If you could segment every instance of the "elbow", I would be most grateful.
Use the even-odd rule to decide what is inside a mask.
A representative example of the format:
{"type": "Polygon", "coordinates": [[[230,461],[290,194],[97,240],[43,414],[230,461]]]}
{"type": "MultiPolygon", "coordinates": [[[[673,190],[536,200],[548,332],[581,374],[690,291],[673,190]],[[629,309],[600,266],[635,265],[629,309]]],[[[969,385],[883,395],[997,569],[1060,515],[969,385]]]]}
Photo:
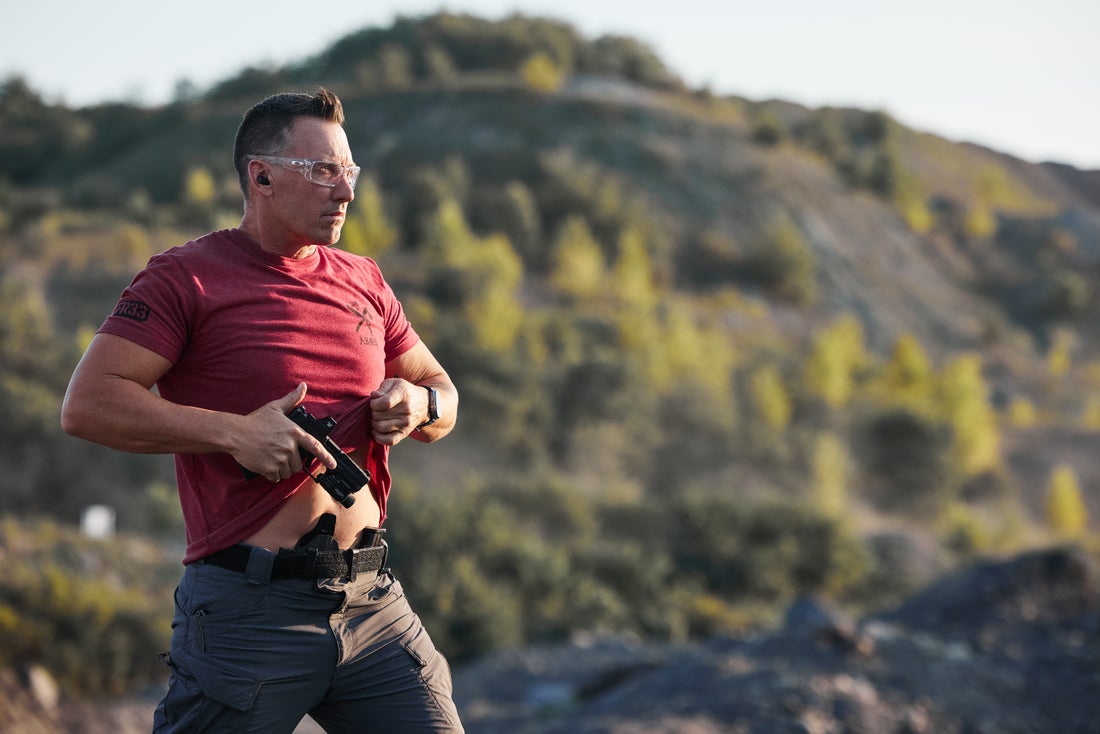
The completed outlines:
{"type": "Polygon", "coordinates": [[[60,419],[61,429],[67,434],[74,437],[83,438],[83,425],[78,413],[71,408],[67,402],[62,407],[60,419]]]}
{"type": "Polygon", "coordinates": [[[92,422],[89,418],[88,411],[82,408],[79,401],[73,399],[71,395],[66,395],[62,405],[60,420],[62,430],[68,435],[87,440],[93,440],[92,422]]]}

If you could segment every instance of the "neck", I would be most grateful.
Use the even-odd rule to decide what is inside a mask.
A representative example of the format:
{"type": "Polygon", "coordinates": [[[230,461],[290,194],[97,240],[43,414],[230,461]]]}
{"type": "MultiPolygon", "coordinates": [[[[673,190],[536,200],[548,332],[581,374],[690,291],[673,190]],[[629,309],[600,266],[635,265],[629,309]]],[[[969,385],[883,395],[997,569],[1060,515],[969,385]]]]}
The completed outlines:
{"type": "Polygon", "coordinates": [[[277,256],[294,259],[300,259],[313,255],[316,249],[316,245],[297,241],[290,241],[285,238],[278,237],[254,217],[250,217],[247,211],[240,224],[239,229],[246,234],[264,251],[277,256]]]}

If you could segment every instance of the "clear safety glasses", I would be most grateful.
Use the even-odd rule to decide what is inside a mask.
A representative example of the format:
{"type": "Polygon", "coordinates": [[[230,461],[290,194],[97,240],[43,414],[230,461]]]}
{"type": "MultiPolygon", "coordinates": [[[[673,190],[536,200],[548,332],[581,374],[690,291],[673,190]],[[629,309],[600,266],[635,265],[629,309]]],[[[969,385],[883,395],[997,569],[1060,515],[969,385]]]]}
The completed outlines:
{"type": "Polygon", "coordinates": [[[353,165],[349,166],[332,161],[288,158],[264,155],[250,155],[249,159],[262,160],[300,173],[308,180],[316,184],[331,188],[336,186],[342,180],[346,180],[354,190],[361,173],[361,167],[353,165]]]}

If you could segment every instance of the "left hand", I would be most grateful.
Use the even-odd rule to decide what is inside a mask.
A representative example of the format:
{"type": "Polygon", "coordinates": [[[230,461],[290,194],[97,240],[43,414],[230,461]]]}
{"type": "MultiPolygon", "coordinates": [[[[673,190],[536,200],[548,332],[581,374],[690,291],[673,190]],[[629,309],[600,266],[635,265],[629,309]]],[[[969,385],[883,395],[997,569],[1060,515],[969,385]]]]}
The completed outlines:
{"type": "Polygon", "coordinates": [[[371,430],[374,440],[380,444],[394,446],[415,430],[417,426],[427,420],[428,410],[428,400],[427,391],[422,387],[398,377],[392,377],[384,380],[377,389],[370,394],[371,422],[371,430]]]}

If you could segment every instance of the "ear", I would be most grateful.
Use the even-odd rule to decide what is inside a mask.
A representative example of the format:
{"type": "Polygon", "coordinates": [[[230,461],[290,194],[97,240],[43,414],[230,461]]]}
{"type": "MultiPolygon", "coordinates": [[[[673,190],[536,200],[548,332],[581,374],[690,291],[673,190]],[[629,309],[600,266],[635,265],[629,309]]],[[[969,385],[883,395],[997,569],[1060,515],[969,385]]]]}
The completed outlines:
{"type": "Polygon", "coordinates": [[[252,160],[248,166],[248,174],[250,181],[256,184],[256,189],[263,193],[270,191],[271,180],[268,175],[269,171],[262,161],[252,160]]]}

